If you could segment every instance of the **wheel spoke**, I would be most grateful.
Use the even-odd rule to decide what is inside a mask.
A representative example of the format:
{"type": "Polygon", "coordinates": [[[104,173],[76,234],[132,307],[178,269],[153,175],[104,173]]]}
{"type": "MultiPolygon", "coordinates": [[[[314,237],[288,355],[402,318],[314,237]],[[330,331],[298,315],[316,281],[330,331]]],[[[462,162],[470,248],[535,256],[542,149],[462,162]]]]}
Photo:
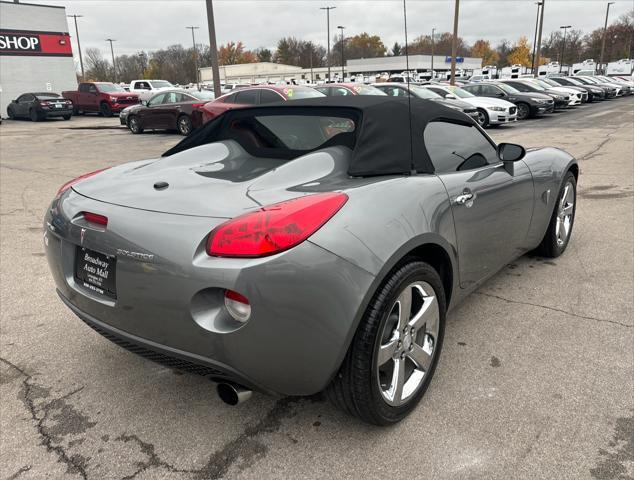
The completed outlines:
{"type": "Polygon", "coordinates": [[[412,296],[412,292],[411,288],[406,288],[397,299],[399,307],[398,329],[401,330],[408,324],[410,318],[411,312],[412,296]]]}
{"type": "Polygon", "coordinates": [[[431,354],[427,352],[424,348],[417,344],[412,344],[412,350],[408,352],[407,356],[416,364],[418,368],[426,372],[429,368],[432,358],[431,354]]]}
{"type": "Polygon", "coordinates": [[[385,344],[380,347],[378,355],[377,365],[381,366],[388,362],[393,356],[398,344],[398,339],[394,338],[385,344]]]}
{"type": "Polygon", "coordinates": [[[399,359],[394,361],[394,367],[392,377],[392,381],[389,392],[392,401],[396,404],[400,403],[401,399],[402,399],[403,389],[405,382],[405,359],[399,359]]]}
{"type": "Polygon", "coordinates": [[[569,203],[567,203],[562,210],[562,214],[565,216],[572,215],[574,205],[569,203]]]}
{"type": "Polygon", "coordinates": [[[438,316],[437,301],[435,296],[423,297],[424,302],[420,309],[409,323],[410,326],[417,330],[426,324],[426,331],[434,331],[438,322],[438,316]]]}

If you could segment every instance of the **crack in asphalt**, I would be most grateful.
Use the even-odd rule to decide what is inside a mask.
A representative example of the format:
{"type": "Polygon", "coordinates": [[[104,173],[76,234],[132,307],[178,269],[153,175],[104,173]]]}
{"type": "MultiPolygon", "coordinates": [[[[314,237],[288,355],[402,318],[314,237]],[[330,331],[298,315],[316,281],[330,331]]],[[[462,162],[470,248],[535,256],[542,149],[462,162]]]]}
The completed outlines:
{"type": "Polygon", "coordinates": [[[24,473],[25,473],[32,469],[32,465],[26,465],[22,467],[16,472],[7,478],[7,480],[14,480],[24,473]]]}
{"type": "Polygon", "coordinates": [[[605,139],[599,143],[597,147],[591,151],[584,155],[578,158],[579,161],[585,160],[589,160],[595,156],[607,143],[611,138],[611,136],[616,132],[612,132],[607,134],[605,139]]]}
{"type": "Polygon", "coordinates": [[[554,311],[578,318],[600,322],[613,324],[619,326],[627,328],[631,328],[634,326],[613,320],[581,315],[565,310],[554,307],[517,300],[510,299],[493,294],[482,292],[475,292],[472,294],[498,299],[508,303],[518,304],[536,307],[554,311]]]}
{"type": "Polygon", "coordinates": [[[70,456],[61,445],[53,445],[53,436],[49,433],[44,425],[44,421],[47,417],[50,406],[75,394],[82,390],[83,386],[59,398],[55,399],[44,406],[44,415],[39,419],[33,396],[33,391],[36,387],[32,382],[32,376],[18,366],[7,360],[0,357],[0,361],[21,374],[24,378],[22,382],[22,401],[29,412],[32,419],[35,423],[37,431],[41,438],[41,444],[45,446],[47,451],[55,453],[59,461],[65,464],[67,468],[67,472],[73,474],[79,474],[83,480],[88,480],[86,469],[86,459],[77,455],[70,456]]]}
{"type": "MultiPolygon", "coordinates": [[[[163,468],[171,473],[190,474],[194,480],[215,480],[223,478],[232,467],[237,466],[240,472],[251,466],[268,452],[268,447],[255,437],[278,431],[284,419],[292,417],[295,413],[292,407],[304,402],[319,402],[324,400],[318,397],[285,397],[276,401],[273,407],[257,423],[248,426],[233,440],[225,444],[222,448],[211,455],[204,466],[198,469],[180,469],[161,458],[157,453],[154,445],[141,439],[138,435],[123,433],[114,439],[126,443],[135,442],[148,460],[136,463],[137,470],[121,479],[123,480],[133,480],[139,475],[153,468],[163,468]]],[[[37,397],[37,390],[47,390],[33,383],[33,377],[22,368],[8,360],[0,357],[0,361],[23,377],[20,399],[29,412],[41,439],[41,443],[48,451],[56,454],[59,461],[67,466],[67,473],[80,475],[83,480],[90,479],[87,471],[88,459],[80,455],[70,455],[62,445],[54,445],[56,437],[53,431],[44,425],[50,411],[56,408],[66,399],[83,390],[83,386],[50,401],[41,407],[36,406],[34,397],[37,397]]],[[[9,478],[14,479],[33,468],[29,465],[21,468],[9,478]]]]}

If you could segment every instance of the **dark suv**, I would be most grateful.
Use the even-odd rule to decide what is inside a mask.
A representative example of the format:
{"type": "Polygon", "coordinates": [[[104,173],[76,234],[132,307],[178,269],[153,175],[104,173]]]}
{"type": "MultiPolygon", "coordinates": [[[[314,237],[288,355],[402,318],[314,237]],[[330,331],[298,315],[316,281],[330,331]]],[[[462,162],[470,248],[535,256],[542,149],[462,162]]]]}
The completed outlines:
{"type": "Polygon", "coordinates": [[[482,82],[475,84],[469,84],[462,87],[464,89],[477,96],[497,98],[503,99],[515,104],[518,109],[518,119],[522,120],[531,117],[541,114],[553,112],[554,108],[554,101],[551,96],[540,93],[523,93],[512,87],[503,83],[482,82]]]}

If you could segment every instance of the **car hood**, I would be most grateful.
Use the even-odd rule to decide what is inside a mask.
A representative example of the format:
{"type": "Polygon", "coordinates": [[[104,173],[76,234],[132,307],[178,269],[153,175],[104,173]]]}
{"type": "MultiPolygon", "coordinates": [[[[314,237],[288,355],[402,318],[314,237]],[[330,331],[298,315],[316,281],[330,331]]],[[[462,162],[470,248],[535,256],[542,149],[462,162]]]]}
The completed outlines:
{"type": "Polygon", "coordinates": [[[514,104],[505,100],[487,97],[471,97],[467,98],[463,98],[462,100],[476,107],[486,108],[491,107],[502,107],[507,108],[514,107],[514,104]]]}
{"type": "Polygon", "coordinates": [[[551,91],[556,93],[571,94],[575,94],[579,93],[579,91],[575,89],[568,87],[552,87],[548,89],[549,93],[551,91]]]}
{"type": "Polygon", "coordinates": [[[452,99],[443,98],[439,99],[433,99],[433,100],[448,106],[451,107],[455,107],[460,108],[464,110],[471,110],[473,109],[473,105],[464,101],[460,100],[452,99]]]}
{"type": "Polygon", "coordinates": [[[258,207],[297,197],[304,193],[339,190],[350,186],[351,182],[347,173],[351,151],[343,147],[333,147],[309,153],[291,161],[252,157],[235,141],[227,140],[193,148],[165,157],[126,164],[111,168],[72,187],[79,194],[100,201],[127,207],[174,214],[223,218],[231,218],[258,207]],[[165,182],[169,186],[160,188],[160,182],[165,182]]]}
{"type": "Polygon", "coordinates": [[[524,100],[529,100],[532,98],[537,98],[547,100],[553,100],[552,96],[541,93],[535,92],[521,92],[517,93],[509,94],[509,100],[513,101],[524,100]]]}
{"type": "Polygon", "coordinates": [[[113,97],[120,98],[125,98],[129,97],[134,98],[138,98],[138,96],[136,93],[126,92],[113,92],[107,93],[109,92],[103,92],[106,94],[113,97]]]}

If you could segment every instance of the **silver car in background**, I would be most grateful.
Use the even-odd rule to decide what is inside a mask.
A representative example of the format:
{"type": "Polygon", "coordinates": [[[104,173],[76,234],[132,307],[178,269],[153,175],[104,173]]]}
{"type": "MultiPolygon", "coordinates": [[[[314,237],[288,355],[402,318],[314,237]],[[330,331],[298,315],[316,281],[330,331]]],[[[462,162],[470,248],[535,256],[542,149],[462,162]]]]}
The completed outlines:
{"type": "Polygon", "coordinates": [[[86,324],[121,347],[163,364],[196,373],[218,382],[218,393],[227,403],[236,404],[248,397],[251,389],[282,395],[309,395],[324,391],[337,406],[369,423],[388,425],[399,421],[415,408],[429,385],[440,356],[447,312],[508,262],[536,248],[540,255],[556,257],[566,250],[574,223],[578,166],[573,156],[554,148],[525,149],[517,144],[496,144],[472,119],[435,101],[374,96],[353,96],[304,100],[225,111],[159,158],[133,162],[81,176],[62,186],[45,214],[43,239],[48,262],[60,299],[86,324]]]}

